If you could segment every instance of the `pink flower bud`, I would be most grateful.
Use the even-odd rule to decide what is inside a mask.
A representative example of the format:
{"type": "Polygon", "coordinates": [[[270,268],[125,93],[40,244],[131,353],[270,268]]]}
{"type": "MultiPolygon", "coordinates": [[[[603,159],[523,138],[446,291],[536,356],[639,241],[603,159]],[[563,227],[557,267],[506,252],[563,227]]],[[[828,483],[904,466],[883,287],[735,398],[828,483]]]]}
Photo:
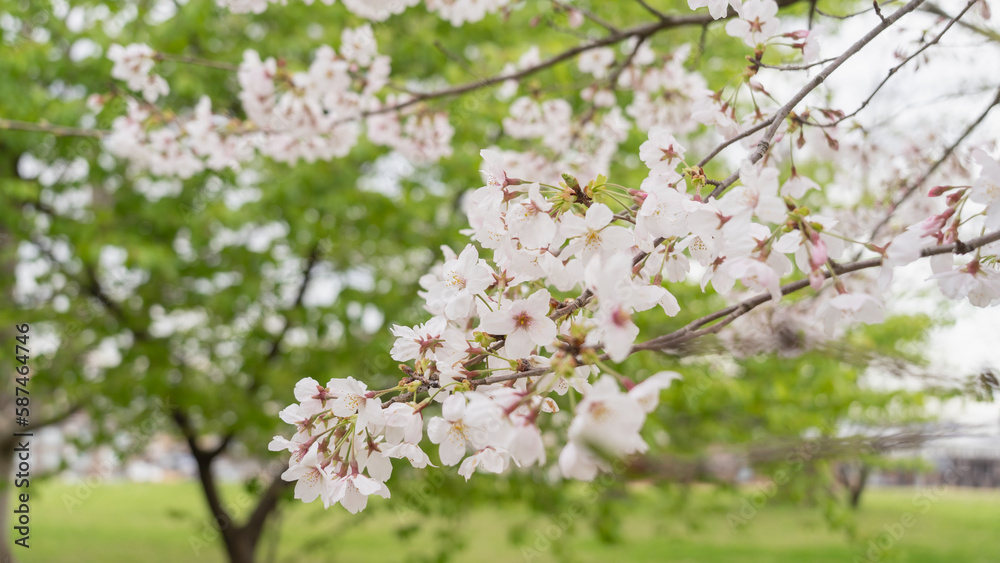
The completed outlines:
{"type": "Polygon", "coordinates": [[[817,269],[810,272],[808,277],[810,286],[815,290],[818,291],[821,289],[825,280],[825,276],[821,270],[817,269]]]}
{"type": "Polygon", "coordinates": [[[828,258],[827,248],[824,242],[817,236],[813,242],[810,252],[810,265],[814,271],[818,270],[823,267],[828,258]]]}

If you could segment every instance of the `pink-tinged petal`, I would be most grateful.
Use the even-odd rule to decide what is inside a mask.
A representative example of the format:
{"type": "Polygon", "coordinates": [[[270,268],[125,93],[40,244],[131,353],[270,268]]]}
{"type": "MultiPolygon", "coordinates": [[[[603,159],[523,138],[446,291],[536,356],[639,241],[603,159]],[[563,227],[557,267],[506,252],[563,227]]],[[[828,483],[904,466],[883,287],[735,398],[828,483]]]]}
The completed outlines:
{"type": "Polygon", "coordinates": [[[456,422],[462,418],[466,410],[466,400],[463,394],[457,393],[448,397],[442,404],[442,414],[445,420],[452,422],[456,422]]]}
{"type": "Polygon", "coordinates": [[[464,431],[453,426],[448,432],[446,437],[441,443],[439,447],[439,456],[443,465],[452,466],[458,463],[464,456],[466,452],[466,443],[464,431]]]}
{"type": "Polygon", "coordinates": [[[558,334],[556,323],[546,316],[533,318],[530,328],[526,332],[533,343],[540,346],[545,346],[551,344],[558,334]]]}
{"type": "Polygon", "coordinates": [[[597,476],[598,468],[589,454],[578,447],[574,443],[570,442],[561,452],[559,458],[559,467],[564,477],[576,479],[583,481],[591,481],[597,476]]]}
{"type": "Polygon", "coordinates": [[[631,231],[623,227],[617,226],[610,226],[601,231],[602,247],[605,249],[624,250],[634,245],[635,241],[631,231]]]}
{"type": "Polygon", "coordinates": [[[351,394],[342,396],[334,401],[331,407],[332,412],[339,417],[348,417],[357,413],[359,408],[364,404],[364,399],[362,396],[355,394],[351,394]]]}
{"type": "Polygon", "coordinates": [[[432,417],[428,424],[427,435],[429,440],[435,444],[439,444],[446,440],[451,427],[451,423],[439,417],[432,417]]]}
{"type": "MultiPolygon", "coordinates": [[[[506,357],[514,359],[529,356],[534,344],[528,331],[524,329],[518,329],[508,334],[505,340],[505,353],[506,357]]],[[[532,322],[536,322],[534,319],[532,322]]]]}
{"type": "Polygon", "coordinates": [[[296,383],[294,390],[294,395],[296,400],[301,402],[309,399],[317,393],[318,382],[312,378],[305,378],[296,383]]]}
{"type": "Polygon", "coordinates": [[[548,311],[551,295],[548,290],[543,289],[538,291],[533,294],[526,300],[525,307],[528,311],[535,312],[543,315],[548,311]]]}
{"type": "Polygon", "coordinates": [[[353,482],[348,481],[344,497],[340,501],[341,505],[352,514],[355,514],[366,508],[368,500],[368,496],[359,492],[353,482]]]}
{"type": "Polygon", "coordinates": [[[679,303],[674,295],[668,291],[665,292],[658,302],[666,315],[672,317],[679,313],[680,309],[679,303]]]}
{"type": "Polygon", "coordinates": [[[317,468],[313,468],[298,479],[294,491],[294,498],[301,500],[307,503],[311,502],[320,496],[323,488],[322,477],[317,468]]]}
{"type": "Polygon", "coordinates": [[[646,379],[634,387],[628,392],[628,396],[636,401],[643,409],[646,413],[650,413],[655,409],[659,402],[659,395],[661,390],[670,386],[673,381],[682,377],[678,373],[671,371],[662,371],[646,379]]]}
{"type": "Polygon", "coordinates": [[[516,322],[513,315],[507,310],[501,309],[501,310],[489,313],[483,316],[477,330],[488,334],[499,335],[504,335],[508,334],[514,330],[516,326],[516,322]]]}
{"type": "Polygon", "coordinates": [[[587,232],[587,224],[584,220],[577,216],[568,214],[564,214],[560,219],[558,226],[563,236],[569,238],[581,236],[587,232]]]}
{"type": "Polygon", "coordinates": [[[281,436],[274,436],[268,447],[268,451],[284,451],[282,450],[292,451],[298,448],[299,444],[291,441],[281,436]]]}
{"type": "Polygon", "coordinates": [[[351,478],[352,483],[360,493],[367,496],[373,494],[381,489],[381,483],[372,478],[360,474],[351,478]]]}
{"type": "Polygon", "coordinates": [[[590,230],[600,230],[612,221],[614,214],[607,205],[599,203],[593,203],[587,212],[585,221],[586,227],[590,230]]]}

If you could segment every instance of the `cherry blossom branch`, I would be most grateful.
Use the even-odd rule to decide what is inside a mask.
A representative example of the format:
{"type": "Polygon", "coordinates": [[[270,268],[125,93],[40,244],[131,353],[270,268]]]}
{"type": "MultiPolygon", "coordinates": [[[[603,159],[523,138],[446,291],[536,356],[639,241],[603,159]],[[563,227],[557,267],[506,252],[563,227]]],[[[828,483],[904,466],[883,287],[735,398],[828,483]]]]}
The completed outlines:
{"type": "Polygon", "coordinates": [[[796,65],[771,65],[763,63],[759,58],[753,58],[749,61],[755,66],[763,68],[785,71],[798,70],[805,70],[828,63],[835,60],[835,58],[831,57],[826,59],[815,61],[811,63],[796,65]]]}
{"type": "MultiPolygon", "coordinates": [[[[779,128],[791,110],[811,92],[821,84],[838,68],[884,31],[905,15],[911,12],[921,5],[925,0],[912,0],[883,20],[864,36],[853,44],[833,62],[826,67],[804,86],[800,89],[798,93],[775,113],[771,123],[754,151],[749,157],[750,163],[756,163],[761,160],[770,147],[770,143],[779,128]]],[[[708,198],[717,198],[741,176],[738,169],[722,182],[709,194],[708,198]]]]}
{"type": "Polygon", "coordinates": [[[612,24],[586,8],[575,6],[560,0],[552,0],[553,4],[567,11],[576,11],[583,15],[587,19],[588,19],[612,33],[617,33],[619,30],[612,24]]]}
{"type": "MultiPolygon", "coordinates": [[[[702,336],[717,332],[737,318],[771,299],[770,293],[763,293],[701,318],[669,334],[657,337],[633,347],[633,352],[639,350],[655,350],[676,346],[702,336]],[[719,322],[704,330],[698,329],[720,318],[719,322]]],[[[928,257],[941,254],[966,254],[978,248],[1000,240],[1000,230],[999,230],[966,242],[958,242],[925,248],[921,252],[921,257],[928,257]]],[[[822,273],[827,280],[835,275],[841,275],[875,267],[882,265],[883,257],[876,257],[843,265],[833,265],[832,270],[822,273]]],[[[781,295],[788,295],[809,286],[810,282],[807,278],[781,286],[781,295]]]]}
{"type": "MultiPolygon", "coordinates": [[[[697,167],[703,167],[723,150],[735,142],[747,137],[768,126],[774,121],[775,115],[772,116],[745,130],[733,137],[721,143],[713,149],[710,153],[697,163],[697,167]]],[[[721,182],[715,184],[717,187],[721,182]]]]}
{"type": "Polygon", "coordinates": [[[6,119],[0,118],[0,130],[12,130],[47,133],[59,136],[72,136],[96,138],[101,138],[108,132],[101,130],[77,128],[68,126],[54,125],[44,122],[37,123],[6,119]]]}
{"type": "MultiPolygon", "coordinates": [[[[617,86],[618,80],[621,75],[630,65],[646,40],[646,37],[640,37],[635,43],[629,54],[621,61],[607,77],[604,82],[609,89],[613,92],[617,90],[617,86]]],[[[574,132],[570,144],[572,145],[579,137],[585,125],[589,123],[595,116],[597,109],[597,104],[595,100],[591,99],[588,110],[581,119],[577,128],[574,132]]]]}
{"type": "Polygon", "coordinates": [[[827,13],[821,10],[817,7],[815,8],[815,12],[821,15],[832,19],[845,20],[860,15],[881,9],[881,7],[899,1],[897,0],[885,0],[884,2],[875,4],[872,8],[868,8],[860,11],[844,15],[839,15],[827,13]]]}
{"type": "Polygon", "coordinates": [[[935,37],[894,67],[891,68],[885,78],[881,81],[867,98],[860,104],[858,108],[851,113],[843,116],[834,121],[825,124],[811,123],[813,125],[821,127],[832,127],[856,115],[869,105],[881,88],[903,67],[933,45],[937,44],[940,40],[950,29],[979,0],[969,0],[965,7],[954,17],[950,20],[947,24],[935,37]]]}
{"type": "MultiPolygon", "coordinates": [[[[1000,34],[990,29],[979,26],[963,21],[959,21],[958,25],[994,41],[1000,42],[1000,34]]],[[[921,10],[941,17],[951,19],[950,15],[937,6],[929,2],[920,8],[921,10]]]]}
{"type": "MultiPolygon", "coordinates": [[[[772,300],[771,293],[762,293],[693,321],[682,328],[631,347],[629,355],[645,350],[663,350],[667,348],[673,348],[706,335],[717,333],[723,328],[760,305],[772,300]],[[701,328],[715,321],[720,321],[707,328],[701,328]]],[[[1000,229],[967,242],[958,242],[925,248],[921,252],[921,258],[948,253],[959,255],[967,254],[983,246],[1000,240],[1000,229]]],[[[552,371],[552,367],[539,367],[514,371],[510,373],[468,380],[473,387],[513,381],[522,378],[542,376],[552,371]]],[[[876,257],[843,265],[832,264],[831,270],[823,273],[825,279],[876,267],[882,265],[883,257],[876,257]]],[[[810,279],[803,279],[781,286],[781,295],[787,295],[799,291],[810,286],[810,279]]],[[[383,403],[383,408],[397,402],[410,401],[416,395],[407,391],[383,403]]],[[[589,291],[585,291],[580,297],[571,304],[575,310],[585,305],[590,298],[589,291]]],[[[430,391],[430,387],[422,384],[415,394],[430,391]]],[[[561,312],[568,307],[557,309],[560,314],[556,319],[573,311],[561,312]]],[[[598,358],[603,361],[607,359],[607,355],[603,354],[598,358]]]]}
{"type": "MultiPolygon", "coordinates": [[[[636,26],[611,33],[601,38],[580,44],[531,66],[509,73],[496,75],[492,77],[430,92],[414,94],[414,98],[363,113],[363,117],[397,111],[421,102],[434,99],[453,97],[510,80],[518,80],[554,66],[590,50],[619,43],[632,37],[643,39],[664,30],[681,27],[705,25],[715,21],[710,14],[697,14],[693,15],[673,15],[660,17],[659,21],[636,26]]],[[[781,8],[793,5],[804,0],[778,0],[777,5],[781,8]]],[[[731,8],[725,19],[736,16],[731,8]]]]}
{"type": "Polygon", "coordinates": [[[943,155],[933,163],[927,171],[905,189],[902,196],[892,205],[889,211],[875,227],[869,239],[873,241],[884,226],[888,223],[896,209],[923,185],[926,181],[954,152],[961,143],[984,121],[987,116],[996,106],[1000,105],[1000,88],[990,103],[983,111],[945,151],[943,155]]]}
{"type": "Polygon", "coordinates": [[[654,8],[650,5],[644,0],[636,0],[637,3],[646,10],[653,15],[662,20],[668,17],[662,12],[654,8]]]}

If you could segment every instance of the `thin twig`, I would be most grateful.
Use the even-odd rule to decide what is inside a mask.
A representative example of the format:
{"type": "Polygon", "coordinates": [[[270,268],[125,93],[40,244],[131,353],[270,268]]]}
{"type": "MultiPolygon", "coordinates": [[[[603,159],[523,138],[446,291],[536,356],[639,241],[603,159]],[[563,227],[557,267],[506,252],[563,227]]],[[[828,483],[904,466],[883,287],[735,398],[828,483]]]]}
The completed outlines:
{"type": "MultiPolygon", "coordinates": [[[[652,350],[673,347],[710,333],[716,333],[734,320],[758,306],[772,299],[771,293],[763,293],[701,318],[672,333],[657,337],[633,347],[633,352],[637,350],[652,350]],[[706,329],[700,330],[703,326],[720,319],[722,320],[706,329]]],[[[927,257],[943,254],[964,254],[993,242],[1000,240],[1000,229],[973,240],[929,247],[922,250],[921,257],[927,257]]],[[[881,256],[832,267],[833,272],[828,271],[823,274],[827,280],[834,275],[841,275],[880,266],[883,260],[881,256]]],[[[811,280],[803,279],[781,286],[781,295],[788,295],[809,286],[811,280]]]]}
{"type": "MultiPolygon", "coordinates": [[[[772,122],[754,151],[749,157],[750,163],[757,163],[764,155],[770,147],[770,142],[773,138],[786,117],[795,106],[845,62],[853,56],[882,32],[908,13],[920,6],[925,0],[913,0],[882,21],[864,36],[852,45],[833,62],[826,67],[804,86],[800,89],[798,93],[775,113],[772,122]]],[[[736,170],[709,194],[708,198],[717,198],[740,177],[740,171],[736,170]]]]}
{"type": "Polygon", "coordinates": [[[107,131],[92,129],[87,129],[50,124],[43,121],[38,123],[29,122],[14,120],[0,118],[0,130],[15,130],[33,132],[39,132],[53,134],[59,136],[74,136],[96,138],[100,138],[107,134],[107,131]]]}
{"type": "MultiPolygon", "coordinates": [[[[421,102],[434,99],[453,97],[510,80],[518,80],[542,71],[590,50],[619,43],[631,37],[644,38],[664,30],[688,26],[701,25],[715,21],[709,14],[679,15],[663,16],[659,21],[636,26],[611,33],[601,38],[582,43],[531,66],[508,73],[496,75],[492,77],[430,92],[416,94],[412,99],[362,113],[361,117],[397,111],[421,102]]],[[[778,0],[778,6],[784,8],[804,0],[778,0]]],[[[724,19],[735,17],[736,13],[731,8],[724,19]]]]}
{"type": "Polygon", "coordinates": [[[637,3],[653,15],[662,20],[666,19],[667,17],[664,13],[654,8],[650,5],[644,0],[636,0],[637,3]]]}
{"type": "Polygon", "coordinates": [[[926,43],[919,49],[895,66],[891,68],[885,77],[865,100],[852,113],[842,116],[836,120],[825,124],[811,123],[820,127],[832,127],[856,115],[866,107],[880,90],[900,69],[933,45],[937,44],[944,35],[974,4],[981,0],[970,0],[959,14],[950,20],[946,26],[930,41],[926,43]]]}
{"type": "Polygon", "coordinates": [[[945,150],[944,154],[933,163],[919,178],[904,189],[903,194],[897,201],[893,203],[888,214],[879,222],[873,230],[869,240],[873,241],[883,227],[887,224],[895,210],[923,185],[932,174],[952,155],[957,148],[985,119],[992,109],[1000,104],[1000,88],[990,103],[973,122],[969,124],[962,134],[945,150]]]}
{"type": "Polygon", "coordinates": [[[585,8],[579,6],[575,6],[559,0],[552,0],[552,3],[561,8],[568,11],[572,10],[578,12],[588,19],[612,33],[617,33],[619,30],[612,24],[591,11],[585,8]]]}

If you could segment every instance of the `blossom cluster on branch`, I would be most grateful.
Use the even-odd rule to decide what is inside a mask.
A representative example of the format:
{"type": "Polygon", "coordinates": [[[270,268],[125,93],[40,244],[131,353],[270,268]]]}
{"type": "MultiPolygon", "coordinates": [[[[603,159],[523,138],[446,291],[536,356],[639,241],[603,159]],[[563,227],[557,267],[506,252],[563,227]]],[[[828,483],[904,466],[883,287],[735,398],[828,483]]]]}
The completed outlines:
{"type": "MultiPolygon", "coordinates": [[[[641,189],[621,187],[600,176],[584,185],[568,174],[557,186],[510,177],[495,153],[484,151],[486,184],[466,198],[471,238],[492,255],[488,261],[472,243],[456,254],[445,248],[446,261],[421,280],[429,321],[414,327],[395,326],[392,356],[406,375],[395,388],[371,392],[351,378],[331,381],[324,387],[307,378],[296,387],[297,403],[282,412],[282,418],[298,426],[293,440],[277,437],[271,446],[293,452],[285,478],[298,481],[296,496],[308,501],[320,496],[328,506],[339,502],[352,512],[364,507],[368,494],[388,495],[389,457],[406,458],[417,468],[432,463],[422,447],[424,409],[439,400],[443,410],[426,423],[427,441],[438,446],[438,458],[468,479],[475,470],[501,474],[509,467],[545,463],[545,416],[559,409],[552,395],[580,394],[559,455],[559,468],[565,477],[590,480],[612,460],[647,450],[639,430],[664,389],[680,374],[664,371],[636,384],[608,364],[622,361],[638,349],[635,314],[658,306],[668,316],[676,315],[682,306],[665,285],[685,282],[695,262],[702,268],[701,284],[730,295],[737,281],[777,303],[783,296],[782,278],[804,275],[814,290],[834,289],[817,310],[830,336],[839,322],[881,322],[883,305],[873,294],[850,292],[835,263],[851,246],[867,246],[837,231],[835,221],[812,213],[798,201],[816,184],[795,174],[781,184],[777,168],[745,161],[740,171],[741,184],[714,201],[698,193],[707,185],[700,169],[686,165],[686,148],[664,129],[654,128],[639,151],[650,172],[641,189]],[[381,397],[398,394],[384,405],[381,397]]],[[[1000,164],[982,154],[983,172],[971,187],[937,187],[930,195],[949,193],[947,210],[916,225],[882,248],[866,245],[884,256],[883,272],[920,257],[931,243],[957,242],[962,221],[959,209],[967,199],[985,204],[986,228],[996,229],[1000,164]]],[[[978,306],[1000,303],[1000,272],[996,267],[996,241],[978,248],[972,261],[954,267],[952,253],[935,254],[936,278],[947,298],[966,298],[978,306]]]]}
{"type": "Polygon", "coordinates": [[[407,94],[392,94],[379,98],[389,81],[390,58],[379,54],[372,28],[367,24],[356,29],[344,29],[339,52],[328,46],[318,48],[308,69],[294,73],[273,58],[262,59],[254,49],[247,50],[238,69],[239,95],[246,118],[241,120],[214,113],[209,99],[204,96],[189,115],[176,115],[152,105],[158,95],[168,93],[168,84],[152,72],[155,54],[147,45],[135,44],[108,53],[116,63],[111,76],[125,80],[130,90],[142,90],[143,99],[129,98],[126,115],[116,118],[104,142],[111,153],[130,162],[137,168],[158,175],[187,178],[205,170],[237,169],[259,153],[280,162],[328,160],[346,156],[358,142],[366,124],[370,141],[397,151],[414,162],[433,162],[452,154],[450,142],[454,131],[445,115],[413,105],[399,111],[379,112],[386,105],[393,106],[407,100],[407,94]]]}

